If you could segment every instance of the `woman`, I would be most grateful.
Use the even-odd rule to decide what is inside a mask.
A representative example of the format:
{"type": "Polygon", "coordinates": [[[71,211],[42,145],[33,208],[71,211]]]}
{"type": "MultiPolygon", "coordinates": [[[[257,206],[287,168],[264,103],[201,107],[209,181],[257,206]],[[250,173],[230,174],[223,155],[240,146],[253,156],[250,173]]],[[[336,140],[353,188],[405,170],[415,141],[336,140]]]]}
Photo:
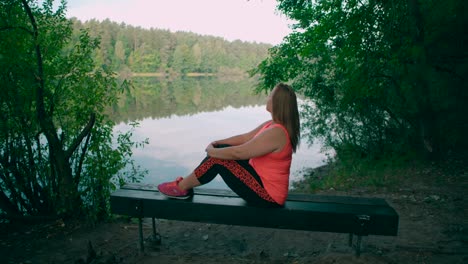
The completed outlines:
{"type": "Polygon", "coordinates": [[[255,129],[247,133],[212,142],[206,148],[207,156],[193,172],[185,178],[179,177],[174,181],[161,184],[157,187],[161,193],[171,198],[184,199],[192,196],[194,187],[210,182],[219,174],[231,189],[250,204],[262,207],[280,207],[284,205],[287,197],[289,182],[289,177],[292,155],[298,147],[300,138],[300,125],[296,95],[290,86],[280,82],[272,91],[268,97],[266,108],[271,114],[272,120],[266,121],[255,129]]]}

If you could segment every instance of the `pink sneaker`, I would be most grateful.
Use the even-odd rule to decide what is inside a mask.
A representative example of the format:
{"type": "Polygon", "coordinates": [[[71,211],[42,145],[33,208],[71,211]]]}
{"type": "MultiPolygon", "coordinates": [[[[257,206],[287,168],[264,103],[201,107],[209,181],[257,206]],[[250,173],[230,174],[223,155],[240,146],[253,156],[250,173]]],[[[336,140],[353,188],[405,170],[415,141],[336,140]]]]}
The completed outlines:
{"type": "Polygon", "coordinates": [[[193,189],[188,190],[184,190],[180,189],[178,185],[181,180],[182,182],[183,178],[182,177],[178,177],[175,181],[163,183],[157,186],[160,193],[170,198],[181,199],[185,199],[189,198],[194,195],[193,194],[193,189]]]}

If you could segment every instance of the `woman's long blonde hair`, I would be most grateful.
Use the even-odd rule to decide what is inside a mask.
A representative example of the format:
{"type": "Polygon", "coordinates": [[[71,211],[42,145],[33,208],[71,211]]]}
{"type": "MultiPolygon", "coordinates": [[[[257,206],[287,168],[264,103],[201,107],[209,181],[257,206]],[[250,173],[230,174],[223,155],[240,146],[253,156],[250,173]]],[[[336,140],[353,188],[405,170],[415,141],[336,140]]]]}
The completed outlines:
{"type": "Polygon", "coordinates": [[[296,95],[293,89],[289,85],[282,83],[280,83],[275,86],[275,91],[272,96],[272,117],[274,122],[282,124],[287,130],[289,134],[290,140],[292,147],[294,153],[298,147],[300,143],[300,120],[299,115],[296,95]]]}

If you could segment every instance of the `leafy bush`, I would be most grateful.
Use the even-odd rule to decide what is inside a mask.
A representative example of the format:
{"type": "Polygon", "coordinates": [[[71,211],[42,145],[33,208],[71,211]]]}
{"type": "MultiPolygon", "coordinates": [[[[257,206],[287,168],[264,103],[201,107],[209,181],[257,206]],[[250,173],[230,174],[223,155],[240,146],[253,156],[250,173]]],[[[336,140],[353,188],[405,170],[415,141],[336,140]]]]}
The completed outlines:
{"type": "Polygon", "coordinates": [[[2,86],[0,101],[0,209],[7,217],[66,216],[76,216],[85,215],[96,220],[107,216],[109,192],[124,181],[135,181],[141,179],[145,172],[136,167],[131,159],[133,147],[142,147],[146,142],[136,143],[131,140],[131,131],[121,135],[113,142],[113,124],[104,114],[105,107],[116,101],[119,92],[131,85],[127,82],[119,83],[111,69],[97,67],[92,55],[99,45],[99,40],[91,37],[84,29],[76,40],[72,39],[71,22],[65,18],[65,7],[63,3],[55,7],[54,1],[23,1],[8,1],[0,3],[0,82],[2,86]]]}

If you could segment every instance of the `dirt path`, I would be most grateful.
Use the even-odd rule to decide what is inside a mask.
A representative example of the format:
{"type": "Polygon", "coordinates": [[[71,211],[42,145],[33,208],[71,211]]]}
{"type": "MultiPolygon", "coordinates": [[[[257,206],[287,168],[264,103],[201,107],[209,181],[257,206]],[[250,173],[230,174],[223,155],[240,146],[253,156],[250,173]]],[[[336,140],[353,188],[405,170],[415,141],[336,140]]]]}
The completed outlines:
{"type": "MultiPolygon", "coordinates": [[[[162,239],[162,245],[156,246],[147,241],[147,252],[143,255],[138,253],[138,228],[136,223],[122,219],[109,223],[104,223],[91,227],[78,223],[64,223],[60,221],[39,225],[27,226],[0,224],[0,247],[1,263],[163,263],[296,263],[373,263],[446,263],[457,264],[468,263],[468,199],[466,195],[466,182],[457,182],[439,184],[413,183],[394,191],[371,191],[363,189],[345,193],[330,191],[322,192],[326,194],[349,194],[367,197],[383,197],[400,214],[399,236],[395,237],[370,236],[363,239],[363,254],[357,259],[347,244],[348,235],[343,234],[282,230],[160,220],[158,224],[162,239]],[[93,257],[89,252],[95,252],[97,257],[93,257]],[[88,249],[90,242],[93,250],[88,249]]],[[[151,235],[151,223],[145,223],[145,235],[151,235]]]]}

